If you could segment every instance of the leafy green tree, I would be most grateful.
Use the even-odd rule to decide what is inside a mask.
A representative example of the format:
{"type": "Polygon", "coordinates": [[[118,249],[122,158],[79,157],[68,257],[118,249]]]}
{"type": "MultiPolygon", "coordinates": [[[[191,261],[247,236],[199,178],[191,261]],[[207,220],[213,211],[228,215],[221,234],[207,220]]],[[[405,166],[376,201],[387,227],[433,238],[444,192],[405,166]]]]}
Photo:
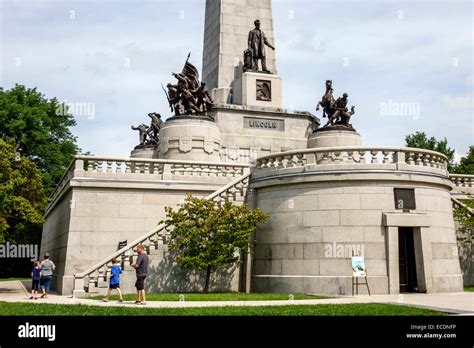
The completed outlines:
{"type": "Polygon", "coordinates": [[[465,207],[458,207],[453,210],[454,219],[457,223],[457,237],[460,254],[459,253],[460,258],[461,268],[464,274],[464,277],[468,278],[467,282],[471,282],[473,261],[472,260],[473,256],[474,227],[474,216],[468,209],[474,209],[474,199],[469,197],[460,201],[467,206],[465,207]]]}
{"type": "Polygon", "coordinates": [[[461,158],[459,165],[454,168],[454,173],[459,174],[465,174],[474,175],[474,146],[470,146],[469,151],[466,157],[461,158]]]}
{"type": "Polygon", "coordinates": [[[205,281],[204,292],[208,292],[211,273],[222,268],[227,268],[239,261],[240,257],[240,250],[246,250],[251,233],[255,230],[258,223],[266,222],[267,214],[258,209],[252,210],[245,206],[233,204],[228,202],[219,207],[212,201],[187,195],[183,204],[179,204],[176,210],[170,207],[165,208],[167,219],[161,222],[173,227],[169,249],[177,251],[177,262],[185,269],[205,272],[205,281]]]}
{"type": "Polygon", "coordinates": [[[35,164],[27,158],[17,155],[14,143],[0,139],[0,242],[9,241],[15,243],[22,243],[34,241],[38,242],[38,236],[27,235],[29,231],[38,231],[43,221],[42,212],[46,202],[46,198],[43,189],[41,177],[39,175],[35,164]]]}
{"type": "Polygon", "coordinates": [[[14,88],[5,91],[0,87],[0,138],[8,137],[13,139],[15,143],[15,151],[33,161],[41,173],[44,189],[48,195],[52,192],[65,170],[79,150],[76,144],[76,139],[70,131],[70,127],[77,125],[74,119],[67,111],[67,106],[58,102],[56,98],[48,99],[34,88],[30,89],[17,84],[14,88]]]}
{"type": "Polygon", "coordinates": [[[438,140],[434,137],[429,137],[423,132],[416,132],[416,133],[405,136],[406,146],[409,147],[418,148],[436,151],[441,153],[445,155],[448,159],[448,171],[451,172],[454,168],[454,156],[455,150],[449,147],[447,143],[447,139],[445,138],[442,140],[438,140]]]}

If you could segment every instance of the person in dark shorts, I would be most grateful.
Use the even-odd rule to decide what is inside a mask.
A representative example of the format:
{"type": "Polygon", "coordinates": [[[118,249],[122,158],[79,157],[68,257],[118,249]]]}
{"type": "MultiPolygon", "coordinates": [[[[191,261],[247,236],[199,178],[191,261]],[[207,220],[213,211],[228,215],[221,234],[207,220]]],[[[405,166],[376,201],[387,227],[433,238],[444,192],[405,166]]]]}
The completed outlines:
{"type": "Polygon", "coordinates": [[[30,299],[38,299],[37,296],[39,287],[40,279],[42,274],[41,269],[39,265],[39,261],[35,262],[31,273],[32,281],[32,286],[31,295],[30,299]]]}
{"type": "Polygon", "coordinates": [[[135,304],[145,305],[146,303],[144,284],[147,274],[148,267],[149,261],[149,257],[145,253],[143,244],[137,247],[137,252],[139,255],[136,261],[132,266],[136,269],[136,274],[137,280],[135,286],[137,289],[137,301],[135,301],[135,304]]]}
{"type": "Polygon", "coordinates": [[[119,302],[123,302],[123,298],[122,293],[120,289],[120,275],[122,272],[121,268],[117,259],[113,259],[112,262],[111,273],[109,283],[109,287],[107,291],[106,297],[101,301],[106,302],[108,302],[108,299],[111,294],[112,290],[113,289],[118,290],[117,291],[119,295],[119,302]]]}
{"type": "Polygon", "coordinates": [[[46,252],[44,255],[44,259],[41,263],[40,265],[42,274],[40,281],[40,287],[42,291],[41,299],[42,298],[46,298],[48,297],[48,293],[51,285],[53,272],[55,269],[55,264],[49,259],[50,255],[46,252]]]}

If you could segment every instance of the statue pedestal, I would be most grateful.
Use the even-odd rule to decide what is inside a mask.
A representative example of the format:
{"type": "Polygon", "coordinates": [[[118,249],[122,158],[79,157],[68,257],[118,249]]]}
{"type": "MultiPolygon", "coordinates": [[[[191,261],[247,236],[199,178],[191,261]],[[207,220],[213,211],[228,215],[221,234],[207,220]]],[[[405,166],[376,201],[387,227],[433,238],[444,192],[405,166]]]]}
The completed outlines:
{"type": "Polygon", "coordinates": [[[224,104],[230,104],[231,102],[232,96],[231,98],[232,88],[230,87],[222,87],[218,88],[214,88],[211,93],[212,98],[215,103],[224,104]]]}
{"type": "Polygon", "coordinates": [[[353,130],[326,130],[322,129],[317,131],[308,137],[308,148],[334,147],[357,146],[362,146],[362,140],[360,134],[353,130]]]}
{"type": "Polygon", "coordinates": [[[220,153],[221,133],[216,123],[206,116],[176,116],[167,120],[162,126],[160,130],[160,138],[158,146],[158,158],[163,159],[203,161],[220,161],[220,153]]]}
{"type": "Polygon", "coordinates": [[[266,73],[252,72],[245,72],[235,80],[233,90],[233,104],[248,106],[257,106],[278,108],[282,108],[282,82],[280,76],[266,73]]]}
{"type": "Polygon", "coordinates": [[[157,156],[157,149],[156,145],[139,145],[132,150],[131,153],[130,157],[133,158],[156,158],[157,156]]]}

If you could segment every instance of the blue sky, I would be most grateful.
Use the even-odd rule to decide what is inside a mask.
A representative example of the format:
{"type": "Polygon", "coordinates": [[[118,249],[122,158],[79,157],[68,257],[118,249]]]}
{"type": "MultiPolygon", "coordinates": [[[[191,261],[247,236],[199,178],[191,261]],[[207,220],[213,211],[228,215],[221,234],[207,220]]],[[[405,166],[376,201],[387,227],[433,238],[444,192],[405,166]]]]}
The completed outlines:
{"type": "MultiPolygon", "coordinates": [[[[459,156],[465,153],[474,140],[473,93],[473,1],[329,1],[273,0],[273,7],[277,68],[283,79],[283,98],[285,107],[321,114],[315,111],[315,103],[323,96],[325,79],[332,79],[335,94],[349,93],[349,105],[357,105],[352,123],[362,135],[365,145],[403,146],[405,135],[421,130],[438,138],[446,137],[459,156]],[[410,108],[400,111],[403,106],[410,108]]],[[[192,52],[191,61],[201,70],[205,0],[139,0],[135,1],[89,0],[0,0],[1,26],[0,86],[9,89],[16,83],[37,88],[47,96],[73,103],[86,103],[94,108],[94,114],[76,115],[78,125],[72,129],[82,149],[97,155],[128,156],[137,141],[137,135],[129,126],[148,121],[147,113],[154,110],[169,117],[169,109],[160,85],[172,81],[171,72],[180,70],[188,52],[192,52]]]]}

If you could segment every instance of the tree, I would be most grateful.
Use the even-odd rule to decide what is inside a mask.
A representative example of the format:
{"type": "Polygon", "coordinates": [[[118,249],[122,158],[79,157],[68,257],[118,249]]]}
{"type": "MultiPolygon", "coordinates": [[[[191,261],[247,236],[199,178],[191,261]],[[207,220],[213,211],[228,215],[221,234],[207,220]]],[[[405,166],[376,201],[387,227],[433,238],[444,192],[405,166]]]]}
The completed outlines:
{"type": "Polygon", "coordinates": [[[474,215],[468,209],[474,209],[474,200],[468,194],[468,198],[460,200],[466,207],[456,207],[453,212],[454,219],[457,223],[457,236],[461,268],[464,274],[465,278],[468,278],[467,282],[470,284],[472,275],[472,265],[474,233],[474,215]]]}
{"type": "Polygon", "coordinates": [[[5,91],[0,86],[0,136],[12,138],[15,144],[15,151],[33,161],[41,173],[44,189],[48,195],[52,192],[65,170],[79,150],[76,144],[76,139],[71,133],[69,128],[76,125],[74,117],[67,112],[67,107],[63,104],[58,103],[57,98],[47,99],[36,88],[28,89],[21,85],[17,85],[13,88],[5,91]]]}
{"type": "Polygon", "coordinates": [[[36,166],[32,161],[22,156],[18,156],[15,150],[15,145],[13,141],[8,142],[0,138],[0,242],[7,240],[14,243],[24,243],[33,240],[38,241],[38,236],[29,236],[28,231],[33,230],[37,231],[43,222],[42,212],[46,203],[46,199],[43,188],[41,178],[38,173],[36,166]]]}
{"type": "Polygon", "coordinates": [[[406,146],[409,147],[418,148],[430,150],[439,152],[445,155],[448,159],[448,171],[451,172],[454,168],[454,156],[455,150],[449,147],[448,146],[446,138],[442,140],[438,140],[434,137],[428,138],[424,132],[416,132],[416,133],[405,136],[406,146]]]}
{"type": "Polygon", "coordinates": [[[241,250],[247,250],[250,236],[258,224],[266,221],[268,215],[258,209],[252,210],[245,206],[233,204],[229,202],[224,203],[221,207],[216,207],[216,202],[187,195],[183,204],[179,204],[177,210],[170,207],[165,208],[167,219],[161,222],[173,227],[169,249],[177,251],[177,262],[185,269],[197,271],[205,271],[205,281],[204,292],[208,292],[211,273],[221,268],[227,268],[239,261],[241,250]]]}
{"type": "Polygon", "coordinates": [[[460,161],[459,165],[454,168],[454,173],[459,174],[465,174],[474,175],[474,146],[470,146],[469,151],[466,157],[462,157],[460,161]]]}

